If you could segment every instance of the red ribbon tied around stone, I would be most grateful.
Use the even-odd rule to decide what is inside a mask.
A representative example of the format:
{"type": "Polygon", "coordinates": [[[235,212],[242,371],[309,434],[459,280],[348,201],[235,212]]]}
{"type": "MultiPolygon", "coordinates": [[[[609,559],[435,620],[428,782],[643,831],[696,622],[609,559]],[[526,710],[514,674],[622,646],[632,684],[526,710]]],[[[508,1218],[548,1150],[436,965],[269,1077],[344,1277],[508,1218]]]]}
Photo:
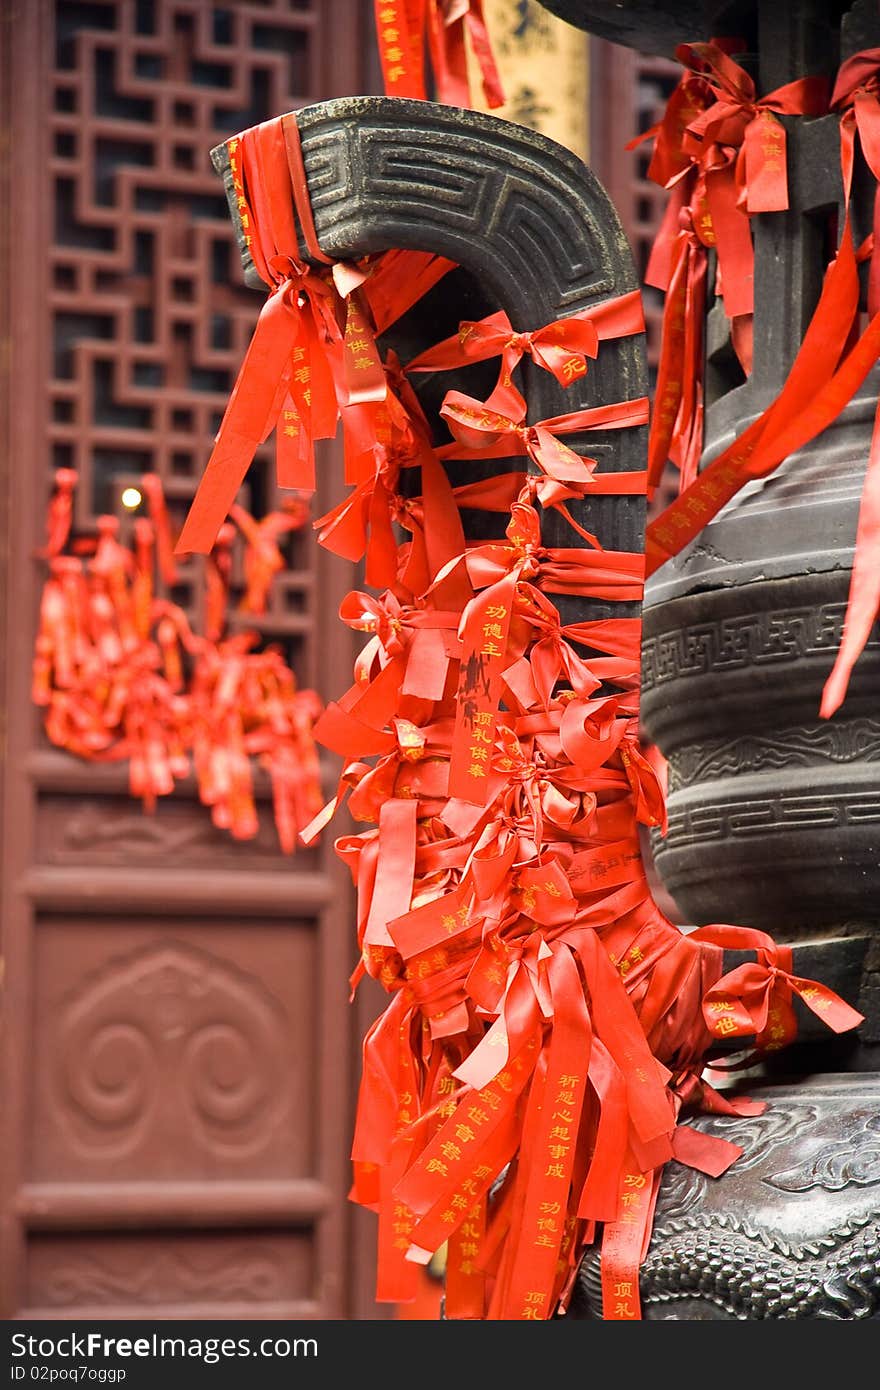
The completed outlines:
{"type": "Polygon", "coordinates": [[[858,1026],[863,1017],[823,984],[792,975],[792,948],[775,943],[767,934],[751,929],[728,926],[722,930],[702,928],[691,934],[698,941],[709,941],[732,948],[756,949],[756,960],[736,967],[714,984],[703,998],[703,1014],[709,1030],[719,1038],[754,1036],[756,1047],[765,1051],[776,1050],[789,1044],[796,1037],[797,1025],[792,1005],[794,994],[834,1031],[840,1033],[858,1026]]]}
{"type": "Polygon", "coordinates": [[[462,321],[458,332],[412,359],[406,366],[407,373],[448,370],[497,356],[502,358],[498,383],[484,404],[488,410],[524,417],[527,403],[512,382],[512,373],[525,355],[552,374],[564,388],[588,372],[587,359],[597,357],[600,340],[626,336],[644,331],[641,295],[635,290],[627,295],[607,300],[533,331],[515,332],[506,312],[502,310],[479,321],[462,321]]]}
{"type": "MultiPolygon", "coordinates": [[[[352,1199],[378,1213],[377,1298],[396,1302],[414,1297],[416,1267],[447,1246],[446,1316],[545,1321],[566,1310],[584,1249],[600,1248],[605,1319],[639,1319],[638,1281],[664,1166],[674,1156],[716,1177],[740,1154],[736,1146],[681,1124],[686,1107],[754,1114],[742,1099],[729,1101],[702,1082],[702,1068],[723,1040],[702,1009],[722,974],[723,927],[698,940],[668,922],[651,897],[640,848],[640,826],[665,823],[663,788],[639,745],[639,622],[606,615],[605,605],[640,601],[646,564],[642,553],[610,550],[579,526],[585,544],[545,546],[537,503],[645,490],[646,474],[602,472],[559,437],[642,426],[647,400],[610,402],[529,424],[524,398],[447,393],[439,414],[454,440],[438,448],[406,373],[388,354],[384,399],[339,405],[345,424],[350,497],[321,521],[321,543],[356,558],[366,551],[376,595],[352,591],[340,606],[341,621],[367,637],[350,688],[328,704],[315,736],[344,760],[336,794],[301,833],[310,844],[346,801],[353,821],[335,841],[356,890],[356,961],[350,986],[369,974],[390,998],[366,1036],[352,1150],[352,1199]],[[602,618],[563,625],[552,594],[602,603],[602,618]],[[472,508],[509,515],[491,539],[468,539],[464,521],[472,508]],[[446,463],[479,459],[478,475],[453,487],[446,463]]],[[[502,358],[500,388],[525,353],[555,373],[574,359],[574,383],[602,337],[602,305],[594,313],[571,315],[562,357],[545,329],[516,335],[500,313],[419,357],[439,369],[473,352],[502,358]]],[[[751,1022],[796,985],[768,946],[737,995],[751,1022]]],[[[339,339],[307,311],[316,358],[339,362],[339,339]]],[[[411,272],[423,288],[422,264],[399,258],[394,265],[404,303],[411,272]]],[[[621,333],[641,330],[635,304],[607,310],[622,317],[621,333]]],[[[285,160],[274,191],[290,204],[285,160]]],[[[288,152],[275,138],[265,149],[281,162],[288,152]]],[[[300,177],[299,221],[308,221],[300,177]]],[[[268,217],[255,183],[258,221],[268,217]]]]}
{"type": "MultiPolygon", "coordinates": [[[[369,281],[378,285],[377,300],[387,321],[393,321],[411,302],[389,286],[380,261],[358,266],[327,261],[317,244],[310,207],[305,203],[305,175],[295,114],[287,113],[239,134],[228,142],[229,163],[244,237],[256,268],[270,292],[262,308],[193,503],[176,546],[176,553],[208,553],[230,510],[257,448],[275,429],[277,484],[308,493],[315,488],[314,441],[335,436],[339,417],[356,420],[359,408],[386,399],[386,376],[375,345],[376,321],[371,309],[369,281]],[[326,263],[317,271],[299,258],[298,227],[312,257],[326,263]]],[[[425,253],[408,253],[421,272],[429,265],[428,284],[447,270],[451,262],[425,253]]],[[[396,273],[401,253],[392,253],[396,273]]]]}
{"type": "Polygon", "coordinates": [[[229,160],[244,235],[255,266],[269,290],[228,403],[212,451],[176,547],[177,553],[208,552],[227,517],[256,450],[277,425],[279,483],[290,486],[313,487],[312,442],[335,434],[338,416],[338,394],[344,396],[342,332],[338,319],[335,286],[299,260],[292,187],[288,169],[283,118],[275,118],[228,141],[229,160]]]}
{"type": "MultiPolygon", "coordinates": [[[[491,449],[496,457],[506,452],[526,455],[540,473],[536,494],[544,505],[560,507],[566,499],[583,497],[593,483],[597,460],[578,454],[562,442],[558,435],[592,430],[629,428],[648,422],[648,402],[646,397],[589,408],[530,424],[525,422],[525,401],[519,418],[511,418],[462,392],[448,391],[439,410],[459,447],[443,449],[446,457],[471,457],[491,449]]],[[[595,541],[564,512],[570,523],[588,540],[595,541]]]]}

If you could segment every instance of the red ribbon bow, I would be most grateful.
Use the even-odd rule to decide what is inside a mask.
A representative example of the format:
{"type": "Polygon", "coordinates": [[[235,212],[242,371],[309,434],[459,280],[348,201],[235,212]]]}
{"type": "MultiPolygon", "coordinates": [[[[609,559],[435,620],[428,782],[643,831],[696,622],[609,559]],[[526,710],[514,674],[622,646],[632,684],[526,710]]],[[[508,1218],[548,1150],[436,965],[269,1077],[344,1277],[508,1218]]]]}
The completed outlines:
{"type": "Polygon", "coordinates": [[[711,43],[681,44],[676,51],[677,59],[705,80],[716,100],[686,124],[682,139],[683,151],[708,172],[734,163],[740,202],[748,213],[787,210],[788,204],[785,131],[777,115],[820,115],[827,109],[828,87],[824,77],[804,77],[783,85],[758,99],[752,78],[720,45],[711,43]]]}
{"type": "Polygon", "coordinates": [[[479,321],[462,321],[458,332],[412,359],[405,368],[408,373],[450,369],[498,356],[502,358],[498,383],[485,403],[487,409],[519,418],[525,415],[526,403],[512,382],[512,372],[526,354],[538,365],[551,372],[561,386],[566,387],[587,373],[587,358],[596,358],[600,341],[643,332],[644,324],[640,293],[634,292],[591,306],[536,330],[525,332],[515,331],[506,312],[500,311],[479,321]]]}
{"type": "Polygon", "coordinates": [[[691,939],[737,949],[755,949],[757,960],[736,967],[716,983],[705,995],[703,1005],[704,1018],[711,1034],[719,1038],[754,1036],[756,1048],[767,1051],[787,1046],[797,1034],[797,1024],[792,1005],[792,996],[796,995],[834,1031],[839,1033],[856,1027],[864,1021],[864,1017],[825,985],[791,974],[792,954],[791,947],[777,944],[766,934],[749,928],[708,926],[691,933],[691,939]]]}
{"type": "MultiPolygon", "coordinates": [[[[731,324],[734,347],[747,375],[752,363],[751,320],[754,304],[753,250],[748,219],[753,213],[783,210],[788,207],[785,130],[777,115],[820,115],[827,107],[827,85],[823,78],[807,77],[785,85],[758,99],[752,78],[730,55],[723,42],[680,44],[675,55],[689,71],[671,97],[662,121],[628,145],[628,149],[651,135],[656,139],[649,176],[667,188],[679,187],[668,208],[649,261],[646,282],[666,289],[673,271],[681,210],[689,209],[692,230],[698,238],[697,259],[706,259],[699,247],[716,246],[718,259],[718,288],[731,324]]],[[[687,477],[693,472],[695,413],[674,436],[687,477]]],[[[655,433],[655,451],[659,450],[662,436],[674,421],[655,433]]],[[[655,461],[651,476],[656,479],[658,466],[655,461]]]]}
{"type": "Polygon", "coordinates": [[[512,383],[512,373],[525,354],[552,373],[561,385],[566,386],[587,372],[587,358],[597,357],[599,338],[595,324],[582,313],[532,332],[516,333],[506,312],[500,311],[480,321],[463,321],[456,336],[451,337],[413,359],[406,367],[407,372],[420,372],[451,368],[501,355],[502,361],[499,380],[485,404],[488,410],[511,415],[525,414],[526,401],[512,383]]]}
{"type": "Polygon", "coordinates": [[[648,402],[644,397],[574,412],[528,425],[524,421],[524,409],[519,418],[511,418],[458,391],[448,391],[439,410],[457,442],[470,452],[463,455],[456,449],[441,449],[441,456],[465,456],[502,457],[505,453],[525,454],[537,467],[550,487],[540,496],[545,505],[554,505],[563,498],[582,497],[593,481],[597,461],[577,454],[559,439],[557,435],[597,429],[627,428],[647,422],[648,402]]]}

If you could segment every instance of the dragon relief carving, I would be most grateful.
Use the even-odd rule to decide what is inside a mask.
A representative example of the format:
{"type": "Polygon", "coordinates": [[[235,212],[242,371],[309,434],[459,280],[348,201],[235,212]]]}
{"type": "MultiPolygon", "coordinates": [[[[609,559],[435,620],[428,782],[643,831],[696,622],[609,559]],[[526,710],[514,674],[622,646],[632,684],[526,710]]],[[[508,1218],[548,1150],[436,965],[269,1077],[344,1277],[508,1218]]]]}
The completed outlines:
{"type": "MultiPolygon", "coordinates": [[[[757,1118],[698,1117],[692,1125],[742,1145],[743,1153],[725,1179],[715,1180],[675,1162],[669,1165],[661,1187],[651,1244],[639,1277],[644,1319],[743,1320],[818,1318],[837,1320],[880,1318],[880,1121],[873,1106],[850,1103],[828,1108],[810,1101],[777,1100],[757,1118]],[[835,1194],[825,1208],[822,1229],[797,1230],[798,1200],[809,1194],[835,1194]],[[769,1188],[778,1195],[780,1220],[775,1230],[756,1216],[769,1188]],[[708,1197],[716,1180],[730,1200],[717,1211],[708,1197]],[[825,1139],[815,1137],[831,1123],[836,1131],[825,1139]],[[786,1211],[785,1196],[791,1197],[791,1212],[786,1211]],[[751,1207],[755,1218],[743,1213],[751,1207]]],[[[568,1315],[576,1319],[599,1319],[602,1301],[598,1250],[591,1250],[581,1263],[568,1315]]]]}

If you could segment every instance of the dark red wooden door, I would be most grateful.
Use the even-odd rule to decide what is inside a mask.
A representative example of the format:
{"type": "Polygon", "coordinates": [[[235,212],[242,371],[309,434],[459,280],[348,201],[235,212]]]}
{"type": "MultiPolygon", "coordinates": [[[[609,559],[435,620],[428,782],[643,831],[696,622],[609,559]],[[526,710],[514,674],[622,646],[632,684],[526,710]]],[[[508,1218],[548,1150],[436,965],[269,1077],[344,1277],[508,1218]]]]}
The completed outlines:
{"type": "MultiPolygon", "coordinates": [[[[267,801],[257,839],[240,843],[215,828],[187,784],[148,817],[128,795],[126,768],[87,764],[49,745],[29,696],[31,651],[44,566],[36,555],[53,468],[68,464],[79,472],[76,527],[86,533],[145,469],[159,473],[179,521],[193,492],[258,310],[260,297],[244,288],[222,189],[208,159],[211,147],[241,128],[309,101],[370,89],[368,6],[356,0],[225,0],[16,0],[3,11],[3,390],[0,458],[3,700],[6,714],[2,793],[3,866],[2,1317],[162,1316],[347,1318],[380,1316],[370,1298],[371,1232],[354,1226],[345,1194],[360,1020],[347,1000],[354,939],[348,883],[329,842],[287,858],[279,852],[267,801]]],[[[336,605],[354,576],[318,550],[309,528],[292,538],[289,560],[262,625],[264,636],[285,642],[299,683],[331,694],[349,683],[350,653],[334,628],[336,605]]],[[[190,560],[172,597],[199,621],[200,561],[190,560]]],[[[320,509],[342,496],[338,460],[331,448],[322,459],[320,509]]],[[[258,512],[273,501],[265,458],[250,479],[249,501],[258,512]]]]}

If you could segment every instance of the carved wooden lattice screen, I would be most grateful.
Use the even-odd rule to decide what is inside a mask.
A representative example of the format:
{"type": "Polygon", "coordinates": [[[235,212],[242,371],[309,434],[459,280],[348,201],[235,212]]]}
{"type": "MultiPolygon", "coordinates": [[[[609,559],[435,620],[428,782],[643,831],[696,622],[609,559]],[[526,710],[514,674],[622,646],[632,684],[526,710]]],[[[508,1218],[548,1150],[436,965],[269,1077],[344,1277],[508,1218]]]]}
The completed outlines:
{"type": "MultiPolygon", "coordinates": [[[[7,740],[3,787],[4,863],[2,913],[7,985],[4,1003],[2,1316],[371,1317],[371,1234],[351,1227],[347,1144],[360,1024],[347,1001],[352,903],[330,843],[287,859],[278,851],[269,803],[263,800],[259,838],[239,843],[217,830],[187,784],[148,818],[126,794],[127,769],[81,763],[48,745],[29,699],[29,668],[42,568],[36,556],[53,466],[71,465],[80,473],[75,525],[86,533],[145,469],[160,473],[178,522],[194,490],[261,302],[243,283],[225,200],[208,151],[233,132],[308,101],[371,90],[368,7],[358,0],[271,0],[213,5],[202,0],[18,0],[3,15],[4,309],[12,340],[5,358],[3,477],[7,740]]],[[[279,582],[262,631],[286,642],[299,685],[337,692],[351,679],[346,644],[319,641],[353,575],[318,550],[309,527],[290,540],[290,569],[279,582]]],[[[188,560],[173,596],[199,622],[200,561],[188,560]]],[[[259,514],[273,503],[265,457],[251,474],[246,502],[259,514]]],[[[338,459],[329,447],[322,460],[321,509],[342,495],[338,459]]]]}

